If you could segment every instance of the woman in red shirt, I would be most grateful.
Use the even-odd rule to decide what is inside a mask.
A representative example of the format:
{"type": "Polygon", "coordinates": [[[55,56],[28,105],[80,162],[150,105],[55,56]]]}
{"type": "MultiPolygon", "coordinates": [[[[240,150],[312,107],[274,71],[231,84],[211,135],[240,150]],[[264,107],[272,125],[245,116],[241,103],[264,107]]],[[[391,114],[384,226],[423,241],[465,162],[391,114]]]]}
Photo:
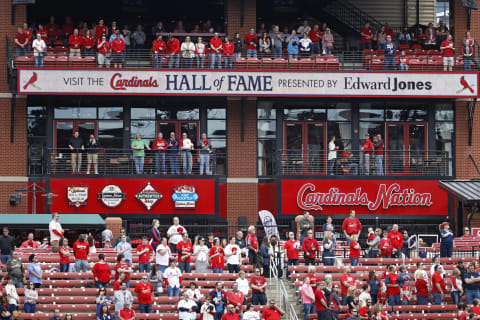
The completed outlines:
{"type": "Polygon", "coordinates": [[[360,254],[361,247],[358,242],[358,236],[356,235],[352,235],[351,237],[350,248],[349,259],[350,257],[351,266],[358,266],[360,254]]]}
{"type": "Polygon", "coordinates": [[[105,64],[108,68],[110,64],[109,57],[111,54],[111,45],[108,40],[107,42],[106,36],[107,35],[103,34],[97,43],[97,52],[98,50],[97,62],[99,67],[103,67],[105,64]]]}
{"type": "Polygon", "coordinates": [[[214,240],[213,245],[209,252],[209,259],[211,263],[212,267],[214,273],[223,273],[225,258],[225,254],[223,249],[220,244],[220,239],[216,237],[214,240]]]}
{"type": "Polygon", "coordinates": [[[85,34],[82,38],[83,42],[84,54],[84,56],[93,56],[94,52],[95,39],[94,38],[90,30],[87,29],[87,30],[85,34]]]}
{"type": "Polygon", "coordinates": [[[234,44],[235,43],[230,42],[228,37],[226,37],[224,38],[223,51],[224,55],[225,69],[229,69],[228,68],[232,69],[233,65],[234,44]]]}
{"type": "Polygon", "coordinates": [[[68,272],[71,252],[70,251],[71,247],[68,247],[68,239],[64,237],[62,241],[62,245],[59,249],[60,263],[60,272],[68,272]]]}
{"type": "Polygon", "coordinates": [[[110,267],[109,267],[108,263],[105,262],[105,256],[103,253],[98,255],[99,261],[94,265],[93,269],[93,273],[95,281],[95,284],[96,288],[104,287],[106,288],[110,281],[111,273],[110,267]]]}
{"type": "Polygon", "coordinates": [[[378,303],[374,306],[373,312],[374,318],[374,319],[379,320],[388,320],[390,319],[387,313],[385,312],[383,312],[383,308],[382,304],[378,303]]]}
{"type": "Polygon", "coordinates": [[[416,290],[417,302],[418,305],[426,305],[426,302],[429,294],[428,291],[428,285],[423,276],[423,272],[418,272],[420,273],[417,273],[415,285],[416,290]]]}
{"type": "Polygon", "coordinates": [[[130,273],[134,272],[133,271],[131,266],[129,263],[125,262],[125,258],[123,254],[119,254],[117,257],[117,263],[115,267],[115,279],[118,280],[120,272],[124,272],[125,276],[124,278],[124,282],[126,283],[127,288],[129,288],[130,277],[130,273]]]}

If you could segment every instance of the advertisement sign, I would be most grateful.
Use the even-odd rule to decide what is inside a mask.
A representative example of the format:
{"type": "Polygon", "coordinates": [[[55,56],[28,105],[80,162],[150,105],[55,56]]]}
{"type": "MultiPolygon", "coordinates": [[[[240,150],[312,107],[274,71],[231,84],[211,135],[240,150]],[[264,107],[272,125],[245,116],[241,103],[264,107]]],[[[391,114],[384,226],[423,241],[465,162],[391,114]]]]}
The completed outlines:
{"type": "Polygon", "coordinates": [[[190,185],[183,185],[181,186],[175,187],[173,190],[172,196],[172,200],[173,200],[175,204],[175,208],[195,208],[195,205],[199,198],[197,193],[195,193],[195,187],[190,185]]]}
{"type": "Polygon", "coordinates": [[[50,212],[76,213],[117,214],[192,214],[215,215],[215,179],[131,179],[112,179],[78,178],[73,177],[62,179],[50,179],[50,191],[59,195],[54,198],[50,207],[50,212]],[[89,201],[85,205],[77,207],[71,206],[66,192],[71,185],[76,185],[81,185],[88,188],[89,201]],[[189,192],[181,193],[182,197],[176,198],[180,201],[193,202],[194,207],[177,207],[172,199],[178,186],[190,186],[189,192]]]}
{"type": "Polygon", "coordinates": [[[306,210],[314,214],[348,214],[350,209],[354,209],[357,214],[370,214],[379,215],[383,214],[400,215],[418,214],[427,215],[448,215],[448,193],[438,186],[438,181],[397,180],[284,180],[281,183],[282,200],[281,213],[286,214],[299,214],[306,210]]]}
{"type": "Polygon", "coordinates": [[[71,206],[79,207],[87,204],[88,196],[88,187],[80,186],[71,186],[67,188],[67,192],[68,204],[71,206]]]}
{"type": "Polygon", "coordinates": [[[466,72],[400,72],[390,71],[386,72],[368,71],[328,72],[306,71],[284,72],[272,70],[264,71],[209,71],[205,70],[191,71],[156,70],[80,69],[75,70],[43,69],[18,69],[18,94],[52,94],[73,95],[77,94],[120,95],[162,95],[251,96],[305,96],[328,97],[428,97],[474,98],[478,96],[478,74],[466,72]]]}

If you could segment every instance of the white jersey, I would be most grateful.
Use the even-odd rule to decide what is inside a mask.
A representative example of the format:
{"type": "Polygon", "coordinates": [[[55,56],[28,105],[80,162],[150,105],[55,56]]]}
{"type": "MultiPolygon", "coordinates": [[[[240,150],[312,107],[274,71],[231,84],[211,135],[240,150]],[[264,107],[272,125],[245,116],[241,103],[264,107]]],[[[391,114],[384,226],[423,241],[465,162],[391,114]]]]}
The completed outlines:
{"type": "Polygon", "coordinates": [[[62,238],[61,237],[54,233],[53,230],[56,230],[60,232],[61,233],[63,233],[63,230],[60,223],[55,221],[56,220],[52,220],[49,225],[50,237],[50,241],[58,241],[62,238]]]}
{"type": "Polygon", "coordinates": [[[225,255],[233,254],[229,256],[227,258],[227,264],[237,265],[240,264],[241,255],[241,251],[239,246],[235,244],[228,244],[225,248],[225,255]]]}
{"type": "Polygon", "coordinates": [[[158,265],[167,266],[169,265],[170,251],[169,247],[163,246],[165,245],[159,244],[156,250],[156,264],[158,265]],[[167,250],[163,255],[159,253],[162,249],[163,250],[165,249],[167,250]]]}
{"type": "Polygon", "coordinates": [[[168,281],[168,286],[173,287],[177,287],[179,288],[181,284],[180,283],[180,277],[182,277],[182,274],[179,268],[175,267],[175,268],[168,267],[163,274],[163,277],[167,279],[168,281]]]}
{"type": "Polygon", "coordinates": [[[196,318],[196,312],[194,311],[180,311],[180,308],[186,308],[190,310],[192,310],[192,308],[197,307],[197,306],[196,302],[190,299],[186,300],[185,299],[181,299],[178,303],[177,309],[178,307],[179,311],[179,319],[182,320],[195,320],[196,318]]]}
{"type": "Polygon", "coordinates": [[[166,235],[170,235],[169,242],[170,243],[175,244],[175,245],[182,240],[182,233],[187,232],[187,230],[183,227],[180,225],[174,226],[176,225],[172,225],[168,230],[166,235]]]}

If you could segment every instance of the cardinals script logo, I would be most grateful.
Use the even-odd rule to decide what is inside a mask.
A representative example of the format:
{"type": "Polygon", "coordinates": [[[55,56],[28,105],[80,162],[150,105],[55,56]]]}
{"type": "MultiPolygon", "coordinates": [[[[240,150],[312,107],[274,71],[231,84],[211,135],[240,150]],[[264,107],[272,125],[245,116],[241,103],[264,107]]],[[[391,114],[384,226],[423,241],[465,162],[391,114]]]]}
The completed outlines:
{"type": "Polygon", "coordinates": [[[26,90],[29,88],[27,87],[32,87],[38,90],[41,90],[41,88],[34,83],[37,82],[38,78],[38,76],[36,72],[33,72],[33,75],[31,77],[23,87],[24,90],[26,90]]]}

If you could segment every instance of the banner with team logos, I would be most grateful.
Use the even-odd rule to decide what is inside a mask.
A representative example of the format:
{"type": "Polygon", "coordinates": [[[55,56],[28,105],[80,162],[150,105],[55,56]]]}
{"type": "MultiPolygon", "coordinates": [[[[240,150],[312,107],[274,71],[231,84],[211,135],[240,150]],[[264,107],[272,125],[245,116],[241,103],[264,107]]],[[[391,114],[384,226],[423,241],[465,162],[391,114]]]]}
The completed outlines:
{"type": "Polygon", "coordinates": [[[368,71],[330,72],[299,71],[291,72],[284,72],[272,70],[259,71],[209,70],[185,70],[107,69],[18,69],[18,90],[19,94],[100,95],[174,95],[237,96],[304,96],[327,97],[405,97],[474,98],[478,96],[478,73],[444,72],[372,72],[368,71]]]}

